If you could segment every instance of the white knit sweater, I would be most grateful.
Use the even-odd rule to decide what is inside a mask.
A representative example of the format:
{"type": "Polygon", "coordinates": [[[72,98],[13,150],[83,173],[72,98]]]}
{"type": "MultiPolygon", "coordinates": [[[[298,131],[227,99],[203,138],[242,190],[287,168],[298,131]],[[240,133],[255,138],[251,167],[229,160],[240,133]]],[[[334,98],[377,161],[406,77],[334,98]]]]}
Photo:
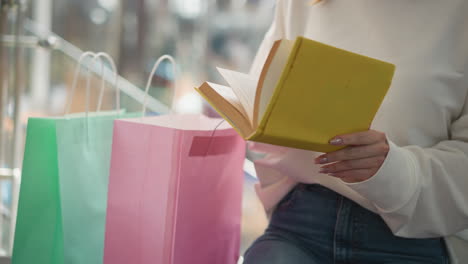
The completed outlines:
{"type": "Polygon", "coordinates": [[[277,6],[275,19],[260,48],[250,74],[258,75],[273,41],[283,38],[294,39],[298,36],[303,36],[341,48],[393,63],[396,67],[396,73],[391,87],[373,123],[372,128],[386,133],[390,144],[390,151],[382,167],[371,179],[360,183],[348,184],[338,179],[318,173],[319,167],[313,160],[319,153],[253,143],[253,150],[269,153],[265,158],[256,162],[257,174],[260,180],[256,190],[267,211],[271,212],[282,197],[299,182],[321,184],[338,192],[380,215],[397,236],[418,238],[444,236],[450,249],[452,263],[468,263],[468,243],[456,237],[468,238],[460,232],[468,228],[468,0],[328,0],[312,6],[309,0],[279,0],[277,6]]]}

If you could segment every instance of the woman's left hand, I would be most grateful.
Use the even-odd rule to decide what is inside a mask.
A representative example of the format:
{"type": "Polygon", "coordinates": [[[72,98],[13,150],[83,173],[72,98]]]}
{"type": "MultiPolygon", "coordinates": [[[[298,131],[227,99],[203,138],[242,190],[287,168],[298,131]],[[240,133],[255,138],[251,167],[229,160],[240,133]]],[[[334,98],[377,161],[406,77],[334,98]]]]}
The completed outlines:
{"type": "Polygon", "coordinates": [[[389,151],[389,145],[385,134],[381,132],[373,130],[349,134],[337,136],[329,142],[333,145],[347,145],[347,147],[337,151],[324,154],[316,158],[315,164],[327,164],[322,166],[320,172],[335,177],[339,178],[348,183],[354,183],[364,181],[374,176],[384,162],[389,151]]]}

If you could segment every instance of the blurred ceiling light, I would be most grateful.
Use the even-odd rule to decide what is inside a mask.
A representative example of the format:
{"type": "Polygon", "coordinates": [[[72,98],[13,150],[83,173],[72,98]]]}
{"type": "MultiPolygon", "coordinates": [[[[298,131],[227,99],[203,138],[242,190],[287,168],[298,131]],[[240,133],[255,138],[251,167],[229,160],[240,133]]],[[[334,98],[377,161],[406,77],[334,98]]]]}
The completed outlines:
{"type": "Polygon", "coordinates": [[[112,11],[113,10],[117,7],[119,3],[118,0],[98,0],[98,4],[102,7],[108,11],[112,11]]]}
{"type": "Polygon", "coordinates": [[[173,0],[175,12],[185,19],[193,19],[199,17],[205,12],[206,8],[207,1],[205,0],[175,0],[174,2],[173,0]]]}
{"type": "Polygon", "coordinates": [[[201,113],[203,109],[202,100],[202,98],[196,92],[193,92],[186,94],[176,101],[175,110],[179,113],[201,113]]]}
{"type": "Polygon", "coordinates": [[[91,21],[95,24],[100,25],[106,22],[108,16],[107,12],[104,9],[100,8],[94,8],[90,13],[90,17],[91,21]]]}

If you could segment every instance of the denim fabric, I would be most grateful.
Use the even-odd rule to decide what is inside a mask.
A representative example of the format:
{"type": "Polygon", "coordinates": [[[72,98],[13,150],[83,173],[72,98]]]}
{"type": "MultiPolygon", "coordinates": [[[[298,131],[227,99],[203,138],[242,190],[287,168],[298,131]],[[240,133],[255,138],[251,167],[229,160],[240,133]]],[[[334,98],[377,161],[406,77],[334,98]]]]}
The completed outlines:
{"type": "Polygon", "coordinates": [[[297,185],[279,204],[272,216],[268,227],[264,234],[254,242],[245,255],[244,264],[326,264],[330,263],[341,264],[448,264],[448,257],[443,238],[417,239],[400,238],[394,235],[379,215],[363,208],[354,202],[320,185],[297,185]]]}

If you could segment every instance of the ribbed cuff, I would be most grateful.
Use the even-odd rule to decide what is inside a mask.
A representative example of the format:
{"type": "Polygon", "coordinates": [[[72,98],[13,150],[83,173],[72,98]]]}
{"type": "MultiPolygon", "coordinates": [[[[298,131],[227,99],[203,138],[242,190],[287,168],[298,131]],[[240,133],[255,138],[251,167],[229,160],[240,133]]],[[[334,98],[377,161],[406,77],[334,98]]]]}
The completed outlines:
{"type": "Polygon", "coordinates": [[[411,198],[416,190],[418,180],[415,171],[415,164],[411,152],[403,148],[396,145],[388,139],[390,149],[386,158],[381,167],[373,177],[365,181],[356,183],[344,183],[370,201],[382,212],[393,212],[403,207],[411,198]]]}

